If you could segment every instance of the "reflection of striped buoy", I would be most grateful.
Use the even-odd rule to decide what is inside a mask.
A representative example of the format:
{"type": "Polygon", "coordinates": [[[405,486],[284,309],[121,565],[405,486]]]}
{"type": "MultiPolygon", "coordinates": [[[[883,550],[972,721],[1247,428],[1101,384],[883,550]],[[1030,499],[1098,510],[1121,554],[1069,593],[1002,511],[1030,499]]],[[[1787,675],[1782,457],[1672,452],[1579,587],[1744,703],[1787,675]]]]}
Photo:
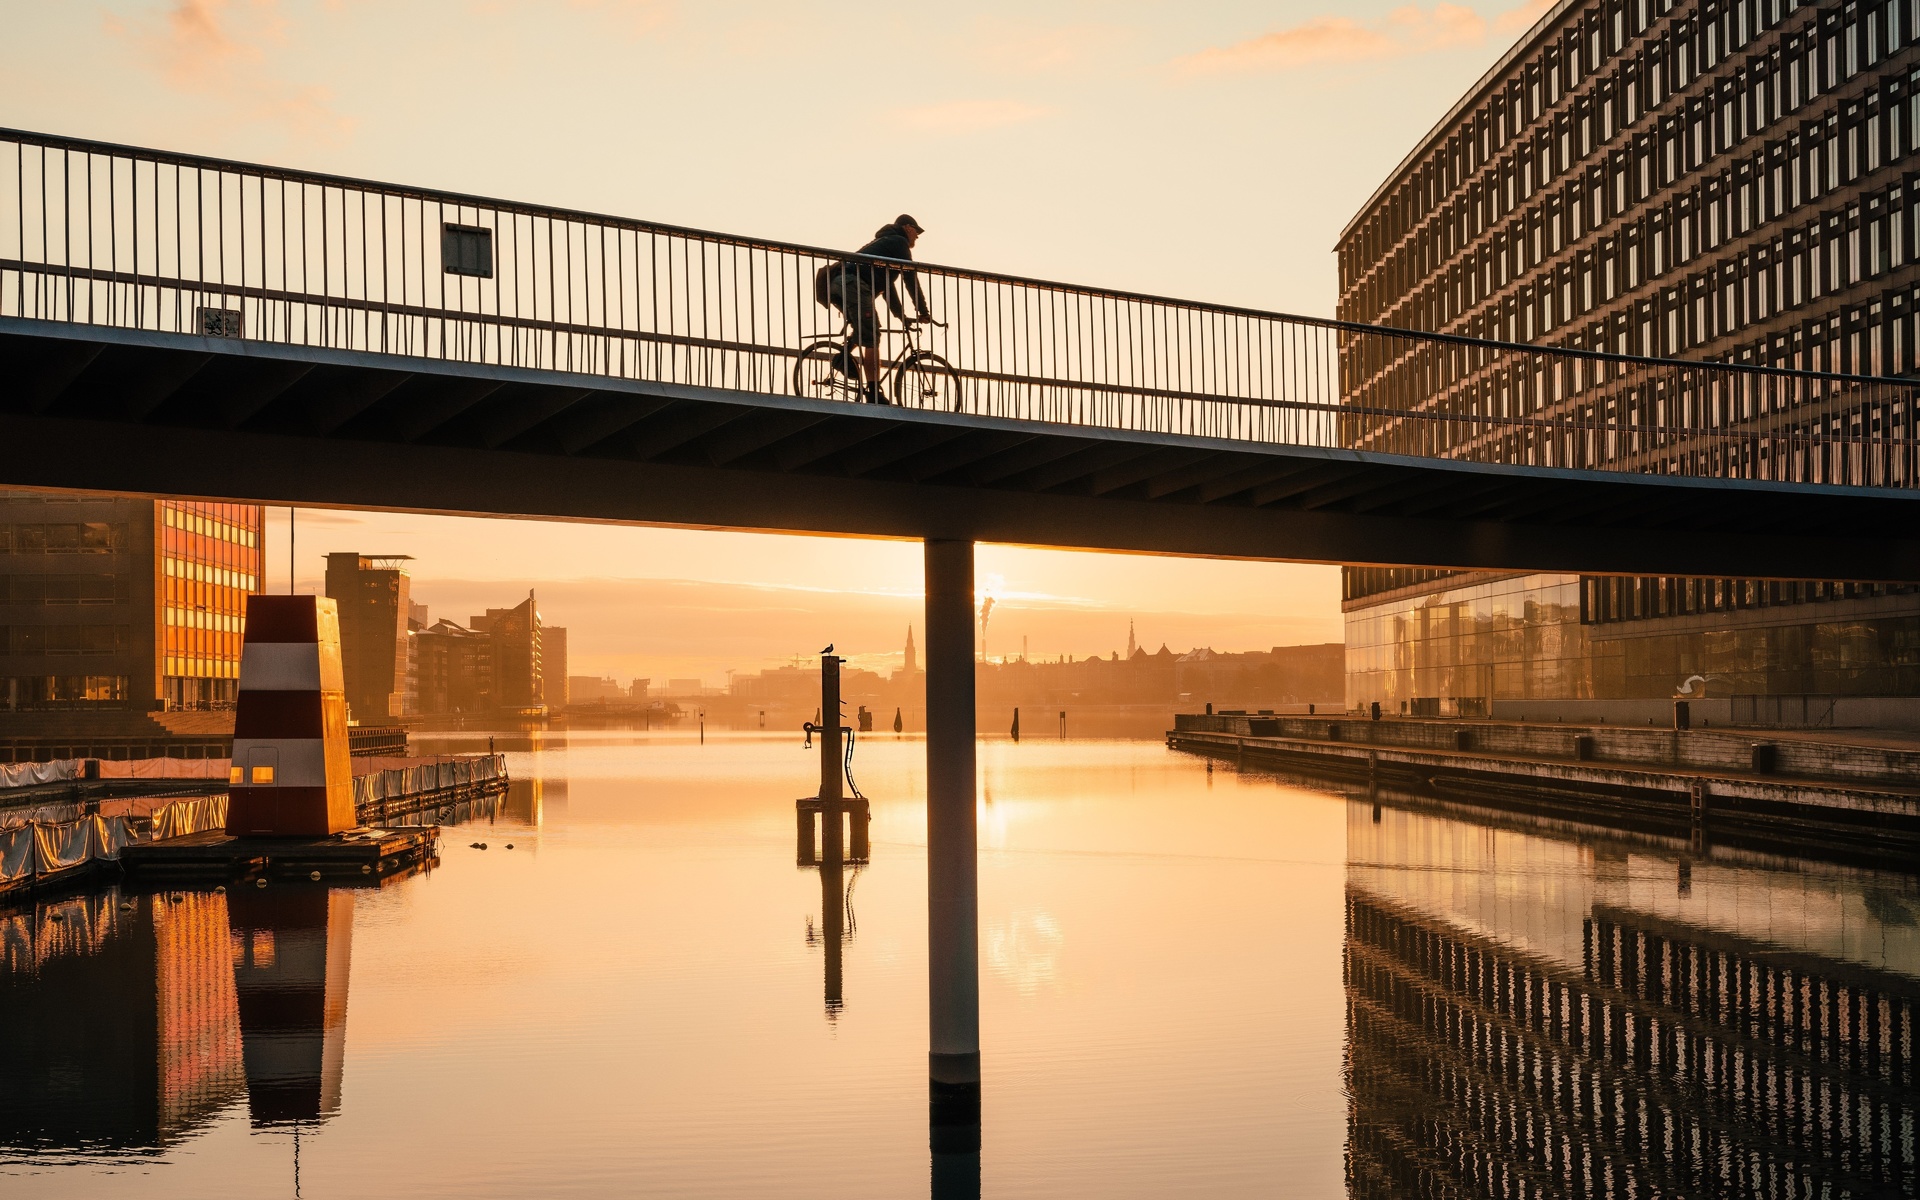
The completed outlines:
{"type": "Polygon", "coordinates": [[[333,599],[305,595],[249,596],[229,781],[230,802],[225,832],[234,836],[325,836],[356,827],[337,612],[333,599]]]}

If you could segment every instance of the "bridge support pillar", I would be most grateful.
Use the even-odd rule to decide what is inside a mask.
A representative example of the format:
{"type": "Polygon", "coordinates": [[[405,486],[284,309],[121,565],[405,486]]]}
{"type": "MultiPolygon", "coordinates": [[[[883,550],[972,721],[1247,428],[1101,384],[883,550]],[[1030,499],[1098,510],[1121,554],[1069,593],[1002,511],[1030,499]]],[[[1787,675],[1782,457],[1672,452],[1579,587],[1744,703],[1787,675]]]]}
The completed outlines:
{"type": "Polygon", "coordinates": [[[930,1141],[937,1180],[956,1164],[944,1157],[978,1155],[980,1134],[980,1105],[974,636],[974,543],[929,539],[925,542],[929,1001],[930,1005],[930,1141]]]}

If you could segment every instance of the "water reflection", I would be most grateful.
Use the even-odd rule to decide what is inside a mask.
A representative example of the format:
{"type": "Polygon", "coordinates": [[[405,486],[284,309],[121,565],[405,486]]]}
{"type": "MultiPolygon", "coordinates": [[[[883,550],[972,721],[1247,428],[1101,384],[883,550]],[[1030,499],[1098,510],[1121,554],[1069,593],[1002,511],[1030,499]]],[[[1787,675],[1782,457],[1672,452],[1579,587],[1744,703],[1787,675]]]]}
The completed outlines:
{"type": "Polygon", "coordinates": [[[208,891],[122,899],[117,890],[38,904],[0,916],[0,1144],[28,1151],[153,1149],[170,1145],[237,1099],[245,1088],[234,974],[228,965],[229,929],[225,896],[208,891]]]}
{"type": "Polygon", "coordinates": [[[823,862],[817,866],[821,888],[821,917],[817,926],[811,914],[807,917],[805,938],[807,946],[820,946],[824,951],[824,1007],[829,1021],[835,1020],[844,1007],[844,948],[855,939],[858,923],[852,907],[852,891],[861,869],[857,864],[850,871],[838,863],[823,862]]]}
{"type": "Polygon", "coordinates": [[[354,895],[348,889],[282,885],[263,888],[239,886],[228,900],[232,963],[251,1123],[256,1128],[323,1121],[338,1111],[343,1059],[354,895]]]}
{"type": "Polygon", "coordinates": [[[339,1111],[353,908],[351,889],[278,884],[123,895],[117,888],[0,914],[0,1145],[28,1152],[159,1149],[174,1143],[244,1097],[253,1129],[318,1124],[339,1111]]]}
{"type": "Polygon", "coordinates": [[[1909,879],[1721,860],[1696,862],[1674,852],[1552,836],[1518,825],[1484,824],[1356,802],[1349,804],[1345,968],[1348,1008],[1349,1186],[1350,1196],[1909,1196],[1915,1194],[1914,1019],[1920,992],[1920,907],[1909,879]]]}

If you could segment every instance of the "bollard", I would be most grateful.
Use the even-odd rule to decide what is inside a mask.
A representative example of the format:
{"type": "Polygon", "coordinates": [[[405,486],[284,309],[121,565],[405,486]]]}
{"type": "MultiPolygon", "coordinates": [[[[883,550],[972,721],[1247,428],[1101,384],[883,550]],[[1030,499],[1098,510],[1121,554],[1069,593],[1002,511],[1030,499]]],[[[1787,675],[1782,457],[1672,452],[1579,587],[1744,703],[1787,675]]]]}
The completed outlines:
{"type": "Polygon", "coordinates": [[[818,861],[815,836],[815,814],[818,810],[817,804],[804,799],[796,801],[797,835],[796,866],[811,867],[818,861]]]}
{"type": "Polygon", "coordinates": [[[849,804],[850,840],[849,857],[852,861],[865,862],[870,859],[870,805],[865,799],[856,799],[849,804]]]}

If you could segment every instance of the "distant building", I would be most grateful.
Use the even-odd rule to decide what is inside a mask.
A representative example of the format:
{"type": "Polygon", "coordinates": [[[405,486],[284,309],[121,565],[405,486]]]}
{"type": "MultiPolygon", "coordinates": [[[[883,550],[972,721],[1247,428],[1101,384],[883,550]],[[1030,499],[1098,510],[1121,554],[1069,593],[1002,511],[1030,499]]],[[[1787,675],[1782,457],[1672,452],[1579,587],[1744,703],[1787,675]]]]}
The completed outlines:
{"type": "Polygon", "coordinates": [[[532,713],[544,709],[544,691],[542,679],[542,627],[535,594],[531,589],[527,599],[513,608],[491,609],[472,619],[472,629],[489,635],[493,645],[494,701],[499,709],[532,713]]]}
{"type": "Polygon", "coordinates": [[[628,694],[630,699],[643,702],[649,698],[651,680],[647,678],[635,678],[629,683],[628,694]]]}
{"type": "Polygon", "coordinates": [[[347,701],[353,719],[362,724],[376,724],[408,715],[407,704],[410,643],[407,626],[412,613],[409,576],[404,564],[412,560],[410,555],[367,556],[352,552],[328,554],[325,582],[326,594],[338,604],[347,701]]]}
{"type": "Polygon", "coordinates": [[[568,698],[567,702],[571,704],[587,704],[628,699],[628,691],[610,677],[578,676],[569,676],[567,680],[568,698]]]}
{"type": "Polygon", "coordinates": [[[903,671],[905,675],[912,676],[918,671],[917,656],[912,626],[909,626],[906,636],[903,671]]]}
{"type": "Polygon", "coordinates": [[[196,709],[231,704],[237,684],[246,595],[261,590],[263,509],[256,505],[158,501],[89,494],[0,491],[0,711],[196,709]]]}
{"type": "Polygon", "coordinates": [[[453,715],[491,712],[495,707],[493,644],[491,637],[444,619],[415,634],[415,691],[420,715],[453,715]]]}
{"type": "Polygon", "coordinates": [[[571,703],[570,680],[568,673],[568,635],[565,627],[543,626],[541,630],[541,673],[544,701],[551,707],[560,707],[571,703]]]}

